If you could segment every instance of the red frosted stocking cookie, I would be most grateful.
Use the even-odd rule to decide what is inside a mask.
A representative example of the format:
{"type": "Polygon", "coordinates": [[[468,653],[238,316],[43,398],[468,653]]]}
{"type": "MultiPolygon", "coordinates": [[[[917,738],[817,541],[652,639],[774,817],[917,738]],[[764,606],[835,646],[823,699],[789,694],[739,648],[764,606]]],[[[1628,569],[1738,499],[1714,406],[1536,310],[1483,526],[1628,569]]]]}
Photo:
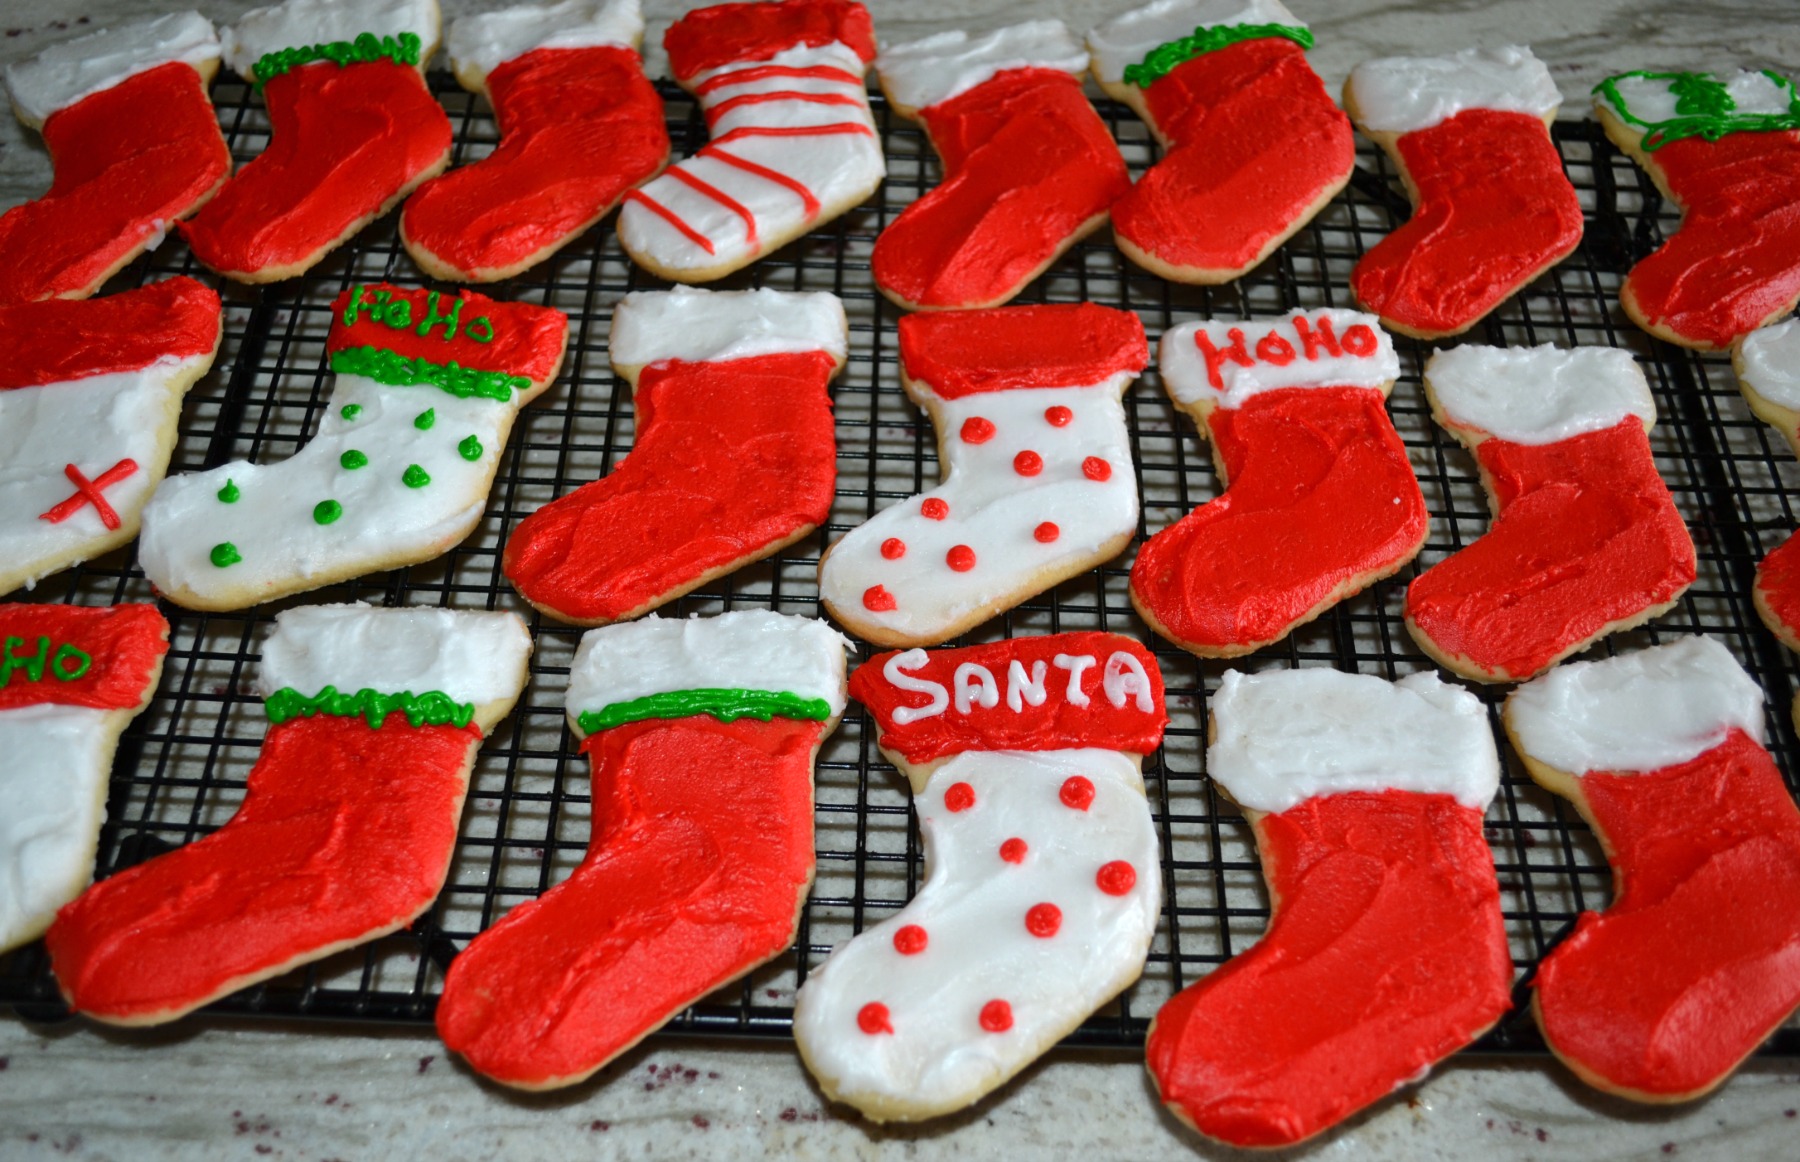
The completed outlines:
{"type": "Polygon", "coordinates": [[[93,609],[59,605],[0,604],[0,755],[0,799],[6,806],[0,813],[0,953],[32,940],[48,928],[58,908],[75,898],[91,879],[114,753],[121,732],[148,704],[157,684],[167,646],[168,623],[152,605],[135,604],[93,609]]]}
{"type": "Polygon", "coordinates": [[[1648,172],[1660,190],[1682,210],[1682,226],[1656,251],[1633,267],[1621,288],[1621,303],[1632,320],[1655,336],[1691,349],[1717,349],[1789,312],[1800,299],[1800,215],[1793,210],[1800,197],[1800,97],[1790,79],[1768,70],[1717,77],[1707,73],[1628,72],[1608,78],[1595,88],[1596,112],[1610,139],[1648,172]]]}
{"type": "Polygon", "coordinates": [[[628,294],[614,310],[610,349],[613,367],[634,386],[636,447],[610,474],[548,504],[520,523],[505,546],[504,573],[525,599],[550,616],[576,624],[597,625],[636,617],[713,579],[793,544],[826,520],[835,493],[836,447],[828,384],[846,359],[847,326],[841,302],[828,293],[724,292],[679,289],[628,294]]]}
{"type": "Polygon", "coordinates": [[[1432,1065],[1476,1039],[1508,1010],[1513,977],[1493,862],[1484,838],[1483,813],[1498,787],[1499,763],[1485,709],[1473,695],[1425,673],[1394,682],[1313,667],[1245,675],[1230,670],[1211,702],[1213,736],[1207,752],[1208,775],[1244,809],[1255,833],[1273,910],[1268,930],[1253,947],[1172,999],[1157,1013],[1147,1040],[1148,1065],[1163,1100],[1177,1117],[1211,1138],[1244,1147],[1283,1147],[1317,1134],[1423,1076],[1432,1065]]]}
{"type": "Polygon", "coordinates": [[[1357,261],[1350,287],[1363,306],[1379,315],[1387,329],[1425,339],[1462,333],[1537,276],[1573,252],[1583,233],[1582,209],[1548,129],[1562,98],[1547,69],[1526,47],[1508,46],[1496,49],[1470,49],[1440,58],[1393,57],[1367,61],[1355,67],[1345,87],[1345,108],[1357,126],[1391,156],[1416,207],[1412,218],[1357,261]]]}
{"type": "Polygon", "coordinates": [[[1405,566],[1423,545],[1428,525],[1423,495],[1384,405],[1399,366],[1391,341],[1370,315],[1325,309],[1280,320],[1186,323],[1163,336],[1160,355],[1164,386],[1212,442],[1215,466],[1228,491],[1145,542],[1130,574],[1132,603],[1157,633],[1203,657],[1238,656],[1274,642],[1335,604],[1405,566]]]}
{"type": "Polygon", "coordinates": [[[741,611],[702,620],[646,619],[585,634],[572,667],[566,712],[593,765],[594,828],[586,858],[571,876],[538,899],[521,904],[471,942],[452,963],[437,1010],[438,1033],[477,1071],[509,1086],[536,1091],[574,1084],[593,1073],[691,1003],[789,949],[814,869],[812,782],[815,756],[844,709],[844,639],[823,622],[764,611],[741,611]]]}
{"type": "Polygon", "coordinates": [[[1663,1103],[1697,1098],[1715,1087],[1800,1005],[1800,814],[1775,762],[1764,748],[1763,693],[1724,647],[1711,639],[1694,637],[1604,661],[1565,665],[1515,691],[1505,707],[1507,730],[1536,782],[1573,802],[1598,835],[1613,871],[1613,899],[1605,911],[1582,913],[1573,932],[1542,960],[1535,976],[1534,1013],[1551,1050],[1588,1084],[1634,1100],[1663,1103]]]}
{"type": "Polygon", "coordinates": [[[439,16],[437,0],[287,0],[275,6],[251,10],[222,34],[226,64],[263,92],[271,128],[268,147],[238,172],[203,210],[180,228],[196,256],[209,267],[239,282],[265,283],[299,276],[447,165],[453,136],[447,115],[428,91],[421,72],[438,43],[439,16]]]}
{"type": "Polygon", "coordinates": [[[989,307],[1008,301],[1074,243],[1105,223],[1109,206],[1130,188],[1130,179],[1115,141],[1080,89],[1089,54],[1060,21],[1036,21],[978,35],[956,31],[885,49],[876,63],[883,88],[897,112],[922,123],[942,163],[945,181],[902,212],[877,238],[870,262],[878,289],[899,305],[913,310],[989,307]]]}
{"type": "Polygon", "coordinates": [[[271,724],[240,809],[220,831],[100,882],[60,912],[47,937],[52,969],[71,1008],[109,1024],[144,1025],[168,1022],[231,992],[406,926],[430,907],[447,875],[472,764],[483,737],[508,713],[525,683],[531,640],[521,619],[512,614],[339,605],[294,608],[281,613],[264,648],[260,683],[271,724]]]}
{"type": "Polygon", "coordinates": [[[668,161],[669,143],[661,101],[645,74],[637,51],[644,27],[637,0],[565,0],[545,6],[528,5],[460,17],[450,25],[447,42],[452,67],[465,89],[488,96],[501,134],[500,144],[485,158],[424,184],[408,201],[400,219],[401,238],[411,256],[431,277],[481,283],[512,277],[545,260],[608,213],[629,189],[656,173],[668,161]]]}
{"type": "Polygon", "coordinates": [[[1346,184],[1354,167],[1353,129],[1304,57],[1313,35],[1279,0],[1159,0],[1094,29],[1088,36],[1096,79],[1107,94],[1129,105],[1144,119],[1167,152],[1111,210],[1115,240],[1127,257],[1160,276],[1181,282],[1211,284],[1233,280],[1254,267],[1303,226],[1346,184]]]}
{"type": "Polygon", "coordinates": [[[1435,354],[1424,369],[1427,394],[1438,422],[1474,452],[1496,517],[1488,533],[1420,574],[1407,589],[1406,625],[1419,647],[1446,668],[1477,681],[1518,681],[1531,677],[1604,635],[1631,628],[1667,611],[1696,578],[1695,550],[1681,515],[1657,470],[1645,431],[1655,423],[1656,409],[1642,371],[1627,351],[1593,347],[1561,349],[1546,345],[1534,348],[1460,347],[1435,354]]]}
{"type": "Polygon", "coordinates": [[[1151,654],[1132,639],[1101,632],[1021,638],[963,649],[878,655],[857,670],[850,689],[875,717],[882,750],[911,783],[926,851],[927,881],[903,910],[838,947],[799,989],[793,1030],[802,1057],[826,1094],[878,1121],[924,1119],[965,1107],[1003,1084],[1138,978],[1148,952],[1160,903],[1159,846],[1142,786],[1141,763],[1159,745],[1166,722],[1161,675],[1151,654]]]}
{"type": "Polygon", "coordinates": [[[85,298],[144,250],[158,247],[172,223],[193,214],[225,181],[231,163],[206,88],[217,69],[220,51],[211,23],[197,12],[189,11],[130,22],[57,44],[30,59],[7,67],[4,80],[14,108],[26,125],[40,130],[55,170],[49,193],[0,214],[0,305],[52,298],[85,298]]]}
{"type": "Polygon", "coordinates": [[[1082,303],[902,317],[899,326],[903,386],[929,414],[938,433],[942,484],[884,510],[834,544],[820,563],[821,598],[834,617],[864,638],[885,645],[936,644],[1121,552],[1136,529],[1139,505],[1121,396],[1148,359],[1140,320],[1127,312],[1082,303]]]}
{"type": "MultiPolygon", "coordinates": [[[[1733,347],[1733,362],[1740,389],[1755,414],[1781,431],[1793,449],[1800,455],[1800,320],[1791,320],[1747,335],[1733,347]]],[[[1792,537],[1768,554],[1759,565],[1752,599],[1763,622],[1791,649],[1800,651],[1800,537],[1792,537]]]]}

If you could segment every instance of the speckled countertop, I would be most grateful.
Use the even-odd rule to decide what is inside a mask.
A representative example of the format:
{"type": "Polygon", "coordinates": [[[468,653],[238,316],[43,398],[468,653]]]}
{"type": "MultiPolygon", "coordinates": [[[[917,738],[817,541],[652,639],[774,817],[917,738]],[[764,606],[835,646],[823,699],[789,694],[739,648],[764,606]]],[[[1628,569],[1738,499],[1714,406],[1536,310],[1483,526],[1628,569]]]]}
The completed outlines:
{"type": "MultiPolygon", "coordinates": [[[[427,1034],[308,1026],[184,1022],[171,1029],[129,1035],[73,1023],[44,1031],[0,1016],[0,1159],[53,1158],[532,1159],[572,1157],[1021,1158],[1145,1159],[1237,1156],[1182,1129],[1161,1110],[1136,1056],[1058,1051],[972,1110],[919,1127],[882,1130],[824,1102],[789,1046],[653,1037],[587,1083],[555,1096],[520,1097],[478,1080],[427,1034]]],[[[1786,1159],[1800,1156],[1800,1067],[1753,1063],[1707,1101],[1673,1109],[1643,1108],[1595,1094],[1548,1061],[1482,1061],[1447,1065],[1422,1085],[1377,1107],[1293,1154],[1311,1158],[1786,1159]]],[[[1737,65],[1800,68],[1800,7],[1792,0],[1703,0],[1626,3],[1621,0],[1289,0],[1319,36],[1311,58],[1334,92],[1357,60],[1376,55],[1446,51],[1481,43],[1530,42],[1569,97],[1564,115],[1583,114],[1587,89],[1605,74],[1634,67],[1723,68],[1737,65]]],[[[1082,30],[1134,0],[867,0],[884,41],[955,27],[991,27],[1035,15],[1053,15],[1082,30]]],[[[29,55],[50,42],[119,17],[171,8],[178,0],[0,0],[0,63],[29,55]]],[[[34,134],[0,118],[0,207],[24,200],[48,186],[49,161],[34,134]]],[[[652,46],[673,15],[697,4],[645,0],[652,46]]],[[[246,0],[189,0],[220,23],[254,5],[246,0]]],[[[481,6],[478,0],[443,0],[447,17],[481,6]]]]}

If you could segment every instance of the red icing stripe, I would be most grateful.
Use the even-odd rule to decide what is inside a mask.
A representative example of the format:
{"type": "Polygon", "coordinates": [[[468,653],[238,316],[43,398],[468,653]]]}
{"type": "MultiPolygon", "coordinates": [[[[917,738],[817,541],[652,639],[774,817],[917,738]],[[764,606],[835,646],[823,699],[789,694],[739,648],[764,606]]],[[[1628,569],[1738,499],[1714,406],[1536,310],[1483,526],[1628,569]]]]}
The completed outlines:
{"type": "Polygon", "coordinates": [[[0,710],[47,703],[113,710],[136,709],[144,700],[146,689],[167,650],[168,621],[150,604],[126,604],[102,609],[63,605],[0,604],[0,710]]]}
{"type": "Polygon", "coordinates": [[[693,89],[694,95],[703,97],[719,89],[777,77],[787,79],[814,79],[845,83],[859,86],[863,84],[862,78],[846,70],[828,65],[800,66],[764,65],[719,74],[709,78],[693,89]]]}
{"type": "Polygon", "coordinates": [[[854,107],[861,108],[864,98],[847,94],[815,93],[792,90],[781,90],[770,92],[744,94],[729,98],[705,109],[705,115],[708,126],[712,126],[729,112],[740,107],[784,101],[795,101],[811,104],[854,107]]]}
{"type": "Polygon", "coordinates": [[[120,518],[105,496],[105,489],[135,474],[139,468],[137,461],[125,457],[90,481],[73,462],[65,465],[64,474],[75,488],[75,494],[40,515],[40,519],[59,524],[90,504],[94,507],[105,528],[116,531],[120,526],[120,518]]]}
{"type": "Polygon", "coordinates": [[[899,320],[900,354],[908,378],[926,383],[942,398],[953,399],[984,392],[1034,387],[1060,387],[1095,384],[1117,373],[1138,373],[1150,360],[1143,327],[1135,313],[1084,303],[1080,304],[1007,307],[986,310],[908,314],[899,320]]]}
{"type": "MultiPolygon", "coordinates": [[[[634,189],[626,194],[623,200],[639,203],[665,221],[708,254],[715,254],[715,248],[709,239],[691,226],[677,214],[640,189],[634,189]]],[[[671,174],[678,173],[678,168],[667,171],[671,174]]]]}
{"type": "Polygon", "coordinates": [[[804,212],[809,218],[817,216],[821,210],[821,204],[810,188],[788,175],[717,148],[717,144],[709,144],[698,151],[698,156],[718,161],[782,186],[801,198],[804,212]]]}
{"type": "Polygon", "coordinates": [[[192,278],[176,277],[145,287],[85,301],[51,300],[0,308],[0,390],[68,381],[103,374],[138,370],[165,358],[182,359],[212,354],[219,342],[221,310],[219,295],[192,278]]]}
{"type": "Polygon", "coordinates": [[[801,126],[746,126],[735,128],[714,139],[711,144],[717,146],[746,138],[765,137],[783,138],[788,137],[829,136],[842,134],[876,136],[871,127],[859,122],[801,126]]]}
{"type": "Polygon", "coordinates": [[[667,29],[663,40],[674,76],[679,79],[741,61],[770,59],[785,48],[798,46],[819,47],[836,42],[847,44],[865,63],[875,59],[876,47],[870,16],[863,5],[845,0],[786,0],[782,3],[740,3],[716,5],[691,11],[667,29]]]}
{"type": "Polygon", "coordinates": [[[754,215],[748,208],[723,191],[695,176],[685,168],[677,166],[666,171],[669,177],[708,197],[739,216],[746,226],[746,243],[754,247],[757,243],[757,229],[754,215]]]}
{"type": "Polygon", "coordinates": [[[380,283],[358,284],[341,293],[333,302],[334,315],[327,343],[328,354],[347,348],[375,347],[440,364],[454,361],[466,368],[507,373],[543,382],[554,375],[560,362],[567,329],[567,317],[559,310],[527,304],[498,301],[465,288],[454,295],[380,283]],[[450,315],[454,314],[455,334],[447,339],[450,315]],[[484,342],[475,337],[491,330],[492,337],[484,342]]]}

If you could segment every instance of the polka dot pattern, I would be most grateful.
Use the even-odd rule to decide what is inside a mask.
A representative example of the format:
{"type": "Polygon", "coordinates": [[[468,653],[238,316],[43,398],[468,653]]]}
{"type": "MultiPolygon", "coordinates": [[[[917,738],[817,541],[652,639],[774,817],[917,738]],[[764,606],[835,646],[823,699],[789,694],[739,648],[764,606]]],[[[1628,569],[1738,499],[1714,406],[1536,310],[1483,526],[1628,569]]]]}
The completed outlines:
{"type": "Polygon", "coordinates": [[[1014,1021],[1011,1005],[1006,1001],[1001,999],[987,1001],[979,1012],[979,1023],[982,1029],[990,1033],[1004,1033],[1012,1028],[1014,1021]]]}
{"type": "Polygon", "coordinates": [[[971,785],[965,782],[958,782],[946,789],[944,796],[944,805],[951,813],[959,813],[973,807],[976,802],[976,795],[971,785]]]}
{"type": "Polygon", "coordinates": [[[1014,471],[1019,475],[1027,477],[1035,477],[1043,471],[1043,460],[1040,454],[1035,451],[1028,449],[1020,452],[1014,457],[1013,463],[1014,471]]]}
{"type": "Polygon", "coordinates": [[[999,848],[1000,858],[1007,863],[1018,864],[1023,862],[1029,850],[1027,842],[1023,839],[1018,837],[1012,837],[1004,841],[999,848]]]}
{"type": "Polygon", "coordinates": [[[948,504],[940,498],[930,497],[921,502],[920,512],[924,517],[934,520],[943,520],[948,518],[950,510],[948,504]]]}
{"type": "Polygon", "coordinates": [[[857,1015],[857,1023],[860,1030],[867,1035],[890,1034],[894,1032],[887,1006],[879,1002],[871,1002],[862,1006],[857,1015]]]}
{"type": "Polygon", "coordinates": [[[960,572],[966,572],[974,568],[976,564],[976,554],[970,546],[959,544],[951,548],[946,555],[946,562],[951,569],[960,572]]]}
{"type": "Polygon", "coordinates": [[[896,537],[886,539],[882,544],[880,551],[884,558],[890,560],[897,560],[905,556],[906,550],[904,541],[896,537]]]}
{"type": "Polygon", "coordinates": [[[866,590],[862,599],[864,607],[872,612],[889,612],[897,609],[897,602],[894,596],[884,587],[879,584],[866,590]]]}
{"type": "Polygon", "coordinates": [[[1128,861],[1116,860],[1102,866],[1096,876],[1096,883],[1100,890],[1110,896],[1124,896],[1136,886],[1137,874],[1134,867],[1128,861]]]}
{"type": "Polygon", "coordinates": [[[1064,805],[1074,810],[1087,811],[1092,804],[1095,796],[1095,787],[1091,780],[1084,776],[1074,775],[1064,781],[1059,792],[1059,798],[1064,805]]]}
{"type": "Polygon", "coordinates": [[[1071,409],[1065,406],[1057,405],[1046,409],[1044,415],[1045,420],[1051,425],[1059,428],[1068,426],[1073,421],[1073,413],[1071,409]]]}
{"type": "Polygon", "coordinates": [[[896,951],[905,956],[917,955],[925,951],[929,942],[928,932],[921,926],[915,924],[903,926],[894,933],[893,942],[896,951]]]}
{"type": "Polygon", "coordinates": [[[965,420],[960,430],[960,437],[966,444],[979,445],[986,443],[993,438],[997,430],[993,422],[985,417],[975,416],[965,420]]]}
{"type": "Polygon", "coordinates": [[[1042,939],[1052,938],[1059,932],[1062,925],[1062,911],[1056,904],[1046,902],[1034,905],[1026,912],[1025,923],[1026,929],[1032,936],[1042,939]]]}
{"type": "Polygon", "coordinates": [[[1060,527],[1053,522],[1046,521],[1039,524],[1034,531],[1034,539],[1040,543],[1048,544],[1057,541],[1060,536],[1060,527]]]}

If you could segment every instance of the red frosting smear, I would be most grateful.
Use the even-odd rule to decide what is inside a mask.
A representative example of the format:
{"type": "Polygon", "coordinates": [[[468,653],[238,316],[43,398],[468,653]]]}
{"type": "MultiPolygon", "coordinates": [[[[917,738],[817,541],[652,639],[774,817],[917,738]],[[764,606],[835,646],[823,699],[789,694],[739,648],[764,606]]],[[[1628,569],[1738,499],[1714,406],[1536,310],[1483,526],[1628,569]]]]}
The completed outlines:
{"type": "Polygon", "coordinates": [[[240,809],[224,829],[99,882],[59,913],[46,938],[54,973],[69,1004],[78,1011],[114,1021],[166,1020],[298,963],[403,926],[428,909],[447,875],[467,783],[466,767],[482,736],[477,728],[412,727],[403,714],[392,714],[375,730],[360,718],[325,716],[291,720],[269,729],[240,809]]]}
{"type": "Polygon", "coordinates": [[[1661,1101],[1696,1095],[1719,1082],[1800,1004],[1800,814],[1770,755],[1742,731],[1734,730],[1722,744],[1684,764],[1640,774],[1589,774],[1579,779],[1583,810],[1611,852],[1615,889],[1610,908],[1581,915],[1574,932],[1542,961],[1535,980],[1538,1016],[1549,1046],[1584,1078],[1661,1101]]]}
{"type": "Polygon", "coordinates": [[[1308,63],[1299,44],[1273,36],[1244,41],[1189,59],[1143,92],[1150,119],[1170,145],[1169,153],[1112,207],[1112,222],[1119,237],[1164,263],[1179,267],[1232,272],[1255,262],[1266,247],[1310,215],[1347,179],[1355,163],[1352,127],[1308,63]]]}
{"type": "Polygon", "coordinates": [[[305,267],[342,240],[364,220],[377,215],[447,156],[453,135],[449,120],[415,69],[386,59],[343,66],[326,61],[301,66],[270,80],[263,88],[271,128],[268,148],[239,171],[201,211],[180,228],[198,258],[208,266],[224,273],[248,275],[305,267]]]}
{"type": "Polygon", "coordinates": [[[453,294],[377,283],[352,285],[333,301],[333,318],[327,341],[327,355],[349,348],[374,347],[440,364],[456,361],[461,367],[521,376],[540,383],[553,378],[561,362],[567,331],[567,315],[553,308],[496,300],[464,288],[453,294]],[[454,315],[455,335],[448,335],[450,315],[454,315]],[[406,302],[404,312],[396,304],[406,302]]]}
{"type": "Polygon", "coordinates": [[[1427,1067],[1471,1042],[1509,1008],[1512,973],[1492,858],[1483,835],[1481,814],[1449,797],[1391,790],[1322,796],[1256,822],[1256,835],[1275,913],[1265,936],[1251,948],[1167,1002],[1154,1020],[1146,1046],[1148,1065],[1164,1101],[1208,1137],[1245,1147],[1279,1147],[1303,1140],[1386,1096],[1427,1067]]]}
{"type": "Polygon", "coordinates": [[[1579,243],[1584,227],[1581,206],[1542,120],[1525,113],[1472,108],[1429,128],[1401,135],[1395,144],[1416,195],[1416,211],[1407,223],[1383,239],[1355,265],[1350,284],[1360,303],[1392,324],[1418,332],[1451,333],[1467,328],[1551,264],[1569,255],[1579,243]]]}
{"type": "Polygon", "coordinates": [[[1776,620],[1789,637],[1800,637],[1800,536],[1793,536],[1765,556],[1757,570],[1755,590],[1761,608],[1776,620]]]}
{"type": "Polygon", "coordinates": [[[168,224],[191,213],[225,181],[231,161],[199,73],[186,63],[172,62],[148,70],[54,113],[43,125],[43,138],[54,165],[54,179],[48,194],[0,214],[0,305],[58,297],[82,297],[168,224]]]}
{"type": "Polygon", "coordinates": [[[468,945],[452,964],[437,1011],[437,1028],[445,1043],[483,1074],[513,1085],[539,1086],[579,1080],[692,1002],[789,948],[813,870],[812,758],[825,724],[790,720],[720,722],[697,717],[632,723],[597,733],[583,744],[593,763],[594,828],[586,858],[572,876],[537,900],[522,903],[468,945]]]}
{"type": "Polygon", "coordinates": [[[901,359],[907,378],[927,384],[942,399],[956,399],[979,393],[1024,388],[1094,385],[1118,373],[1139,373],[1150,360],[1143,326],[1134,313],[1086,303],[996,308],[987,310],[902,315],[898,327],[901,359]]]}
{"type": "Polygon", "coordinates": [[[1079,79],[1059,69],[1009,69],[966,92],[920,111],[922,120],[943,163],[945,181],[903,211],[879,236],[870,259],[877,285],[905,303],[938,308],[985,306],[1009,299],[1131,186],[1117,144],[1083,93],[1079,79]]]}
{"type": "Polygon", "coordinates": [[[220,343],[221,306],[218,294],[190,277],[176,278],[97,299],[78,301],[54,300],[0,307],[0,390],[65,382],[105,374],[139,370],[166,358],[183,359],[212,354],[220,343]]]}
{"type": "Polygon", "coordinates": [[[872,712],[880,726],[882,749],[903,755],[909,763],[922,763],[967,750],[1049,750],[1094,746],[1148,755],[1159,745],[1167,722],[1161,674],[1154,657],[1138,641],[1116,634],[1085,632],[1020,638],[971,647],[926,652],[924,665],[899,664],[896,668],[909,685],[933,684],[942,689],[947,703],[941,712],[903,724],[895,720],[896,709],[929,707],[935,693],[896,684],[883,674],[890,661],[904,656],[898,651],[876,655],[852,673],[849,691],[872,712]],[[998,698],[992,707],[971,699],[966,713],[955,708],[955,671],[965,663],[982,667],[993,677],[998,698]],[[1124,703],[1117,706],[1105,691],[1104,678],[1115,653],[1135,659],[1149,681],[1149,710],[1140,709],[1129,671],[1118,665],[1114,684],[1124,703]],[[1008,705],[1010,663],[1018,661],[1028,680],[1042,663],[1045,699],[1035,707],[1021,693],[1018,711],[1008,705]],[[1084,706],[1069,698],[1070,676],[1078,669],[1084,706]],[[1059,654],[1083,660],[1062,668],[1053,661],[1059,654]]]}
{"type": "Polygon", "coordinates": [[[142,703],[167,651],[168,622],[152,604],[128,604],[100,609],[62,605],[0,604],[0,711],[44,703],[113,710],[136,710],[142,703]]]}
{"type": "Polygon", "coordinates": [[[1410,623],[1442,652],[1495,677],[1520,680],[1537,673],[1609,625],[1673,600],[1696,579],[1696,552],[1683,520],[1656,469],[1641,421],[1630,416],[1612,428],[1537,447],[1488,438],[1475,449],[1499,514],[1488,534],[1419,575],[1407,590],[1406,614],[1410,623]]]}
{"type": "Polygon", "coordinates": [[[673,75],[679,80],[733,63],[770,59],[785,49],[798,46],[821,47],[838,41],[850,47],[866,63],[874,60],[877,52],[870,16],[862,4],[839,0],[787,0],[781,3],[746,3],[724,4],[693,10],[671,25],[663,39],[673,75]]]}
{"type": "Polygon", "coordinates": [[[1240,409],[1215,409],[1208,421],[1229,489],[1144,544],[1131,572],[1133,602],[1153,616],[1160,631],[1191,650],[1245,649],[1276,640],[1303,621],[1400,566],[1421,547],[1427,532],[1427,512],[1417,480],[1377,389],[1338,387],[1278,389],[1254,395],[1240,409]]]}

